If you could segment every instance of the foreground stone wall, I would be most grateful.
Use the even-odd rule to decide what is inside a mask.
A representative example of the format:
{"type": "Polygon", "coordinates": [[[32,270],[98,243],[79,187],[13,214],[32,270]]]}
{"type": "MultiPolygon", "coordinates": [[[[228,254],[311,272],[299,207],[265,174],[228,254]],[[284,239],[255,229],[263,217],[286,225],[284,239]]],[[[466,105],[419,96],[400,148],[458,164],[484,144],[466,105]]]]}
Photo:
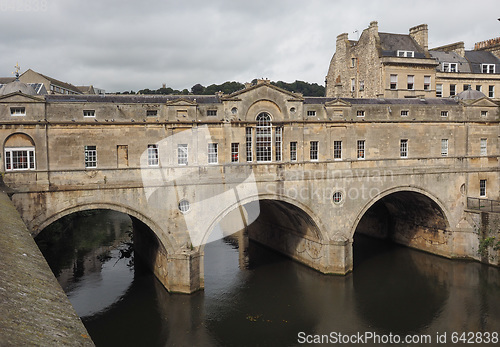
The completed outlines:
{"type": "Polygon", "coordinates": [[[4,192],[0,192],[0,346],[94,346],[86,330],[54,276],[45,260],[9,198],[4,192]]]}

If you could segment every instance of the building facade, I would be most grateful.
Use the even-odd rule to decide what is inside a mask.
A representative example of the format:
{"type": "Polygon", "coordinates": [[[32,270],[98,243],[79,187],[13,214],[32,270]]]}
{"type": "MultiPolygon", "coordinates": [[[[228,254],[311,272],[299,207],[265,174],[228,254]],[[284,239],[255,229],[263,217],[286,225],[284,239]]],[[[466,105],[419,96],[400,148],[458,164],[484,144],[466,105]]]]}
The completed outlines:
{"type": "Polygon", "coordinates": [[[386,98],[421,97],[453,97],[467,88],[478,90],[493,100],[498,101],[500,97],[496,91],[500,86],[500,61],[498,57],[498,42],[494,40],[478,43],[473,51],[466,51],[462,42],[432,49],[428,49],[428,26],[424,24],[411,28],[408,34],[383,33],[378,31],[378,22],[371,22],[369,28],[364,30],[358,41],[348,40],[348,34],[340,34],[337,38],[336,51],[333,57],[325,80],[327,97],[386,98]]]}

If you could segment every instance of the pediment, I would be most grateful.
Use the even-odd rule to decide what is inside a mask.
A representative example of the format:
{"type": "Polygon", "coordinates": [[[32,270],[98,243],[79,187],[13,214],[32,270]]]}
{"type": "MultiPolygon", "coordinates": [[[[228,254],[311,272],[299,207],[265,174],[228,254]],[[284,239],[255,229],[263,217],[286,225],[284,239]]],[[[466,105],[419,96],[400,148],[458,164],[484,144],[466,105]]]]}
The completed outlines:
{"type": "Polygon", "coordinates": [[[167,101],[166,104],[168,106],[181,106],[185,107],[190,106],[197,106],[197,103],[194,101],[184,98],[178,98],[180,99],[171,100],[167,101]]]}
{"type": "Polygon", "coordinates": [[[43,103],[45,102],[45,98],[41,96],[35,96],[24,94],[20,92],[15,92],[9,94],[0,96],[0,102],[5,103],[38,103],[42,102],[43,103]]]}
{"type": "Polygon", "coordinates": [[[471,100],[467,102],[468,107],[469,106],[480,107],[498,107],[498,105],[489,98],[488,97],[484,97],[476,100],[471,100]]]}
{"type": "Polygon", "coordinates": [[[288,101],[301,101],[305,100],[302,94],[290,92],[269,83],[259,83],[255,85],[241,90],[240,90],[222,98],[223,101],[239,101],[247,97],[251,97],[253,98],[255,94],[264,95],[281,94],[281,97],[286,99],[288,101]]]}
{"type": "Polygon", "coordinates": [[[325,103],[325,107],[351,107],[351,103],[348,102],[339,98],[337,98],[333,100],[325,103]]]}

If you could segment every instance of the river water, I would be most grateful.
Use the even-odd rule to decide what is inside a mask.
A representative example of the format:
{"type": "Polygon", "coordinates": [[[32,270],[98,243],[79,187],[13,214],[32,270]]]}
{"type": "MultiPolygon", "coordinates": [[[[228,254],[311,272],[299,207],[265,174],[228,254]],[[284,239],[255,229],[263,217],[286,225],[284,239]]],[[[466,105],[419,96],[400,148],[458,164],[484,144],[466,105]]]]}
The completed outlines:
{"type": "MultiPolygon", "coordinates": [[[[379,338],[362,342],[398,342],[395,335],[403,339],[409,336],[415,341],[427,341],[429,346],[445,341],[449,344],[456,338],[472,338],[490,338],[493,343],[500,330],[500,269],[473,262],[453,261],[373,239],[356,236],[354,246],[354,272],[346,276],[326,276],[252,242],[248,249],[248,257],[243,261],[237,246],[232,241],[219,239],[205,247],[205,290],[189,295],[169,294],[154,277],[130,252],[131,221],[128,216],[112,211],[98,211],[64,219],[43,231],[36,239],[41,250],[97,346],[298,346],[328,338],[334,343],[335,339],[379,338]]],[[[410,345],[403,342],[393,345],[410,345]]]]}

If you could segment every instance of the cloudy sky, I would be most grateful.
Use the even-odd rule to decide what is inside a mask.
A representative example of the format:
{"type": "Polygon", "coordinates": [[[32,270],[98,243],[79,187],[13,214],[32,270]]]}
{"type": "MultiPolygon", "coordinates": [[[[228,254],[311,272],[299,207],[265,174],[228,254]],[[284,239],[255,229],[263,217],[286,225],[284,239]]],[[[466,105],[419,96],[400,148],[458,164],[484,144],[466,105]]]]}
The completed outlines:
{"type": "Polygon", "coordinates": [[[424,23],[429,24],[429,47],[434,47],[463,40],[467,49],[472,49],[475,42],[500,36],[500,5],[498,0],[465,1],[433,0],[408,1],[324,0],[162,0],[0,0],[0,77],[11,76],[18,61],[22,72],[29,68],[57,79],[77,85],[93,85],[109,92],[160,88],[163,83],[177,89],[190,88],[197,83],[206,85],[228,81],[246,82],[261,77],[289,82],[301,80],[323,84],[330,60],[335,50],[336,35],[344,32],[349,33],[350,39],[356,39],[372,20],[377,20],[380,32],[407,33],[410,27],[424,23]]]}

